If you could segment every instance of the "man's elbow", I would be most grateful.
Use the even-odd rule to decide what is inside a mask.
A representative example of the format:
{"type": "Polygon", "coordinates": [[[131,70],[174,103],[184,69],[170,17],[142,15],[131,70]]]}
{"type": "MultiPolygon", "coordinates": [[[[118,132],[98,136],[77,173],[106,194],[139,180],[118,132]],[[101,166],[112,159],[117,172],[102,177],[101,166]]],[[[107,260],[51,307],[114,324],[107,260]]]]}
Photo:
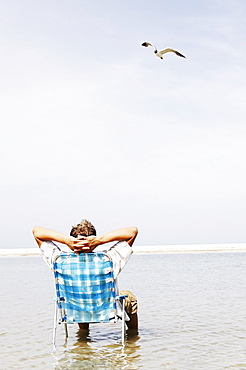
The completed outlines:
{"type": "Polygon", "coordinates": [[[41,236],[41,229],[43,229],[39,226],[35,226],[32,231],[34,238],[37,239],[41,236]]]}
{"type": "Polygon", "coordinates": [[[39,226],[35,226],[32,230],[32,232],[34,236],[34,237],[38,234],[39,226]]]}
{"type": "Polygon", "coordinates": [[[130,228],[133,230],[131,230],[132,232],[132,236],[136,238],[136,237],[138,234],[138,228],[134,226],[135,227],[130,228]]]}
{"type": "Polygon", "coordinates": [[[137,236],[138,232],[138,231],[137,227],[131,227],[127,230],[129,231],[129,236],[128,240],[126,240],[129,245],[132,246],[137,236]]]}
{"type": "Polygon", "coordinates": [[[40,234],[41,236],[40,231],[41,227],[37,226],[35,226],[32,231],[34,237],[39,247],[41,246],[42,240],[40,238],[40,234]]]}
{"type": "Polygon", "coordinates": [[[138,232],[138,228],[134,226],[129,228],[130,239],[134,241],[136,239],[138,232]]]}

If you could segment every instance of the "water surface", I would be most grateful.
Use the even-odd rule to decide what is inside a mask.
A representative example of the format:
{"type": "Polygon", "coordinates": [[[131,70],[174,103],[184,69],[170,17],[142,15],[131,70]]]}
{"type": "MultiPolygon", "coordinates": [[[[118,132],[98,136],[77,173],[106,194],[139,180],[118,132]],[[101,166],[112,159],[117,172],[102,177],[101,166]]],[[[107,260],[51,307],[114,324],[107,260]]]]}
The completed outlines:
{"type": "Polygon", "coordinates": [[[127,339],[125,347],[121,346],[120,324],[92,324],[89,339],[81,338],[76,325],[69,325],[69,340],[65,344],[63,328],[58,326],[57,348],[54,352],[51,344],[52,334],[54,304],[53,300],[54,290],[52,275],[41,257],[0,258],[1,293],[0,304],[1,323],[0,334],[0,370],[19,369],[72,369],[163,369],[182,370],[246,369],[246,268],[246,253],[202,253],[200,254],[157,254],[133,255],[120,277],[120,288],[131,290],[137,295],[139,303],[139,315],[140,329],[137,337],[127,339]]]}

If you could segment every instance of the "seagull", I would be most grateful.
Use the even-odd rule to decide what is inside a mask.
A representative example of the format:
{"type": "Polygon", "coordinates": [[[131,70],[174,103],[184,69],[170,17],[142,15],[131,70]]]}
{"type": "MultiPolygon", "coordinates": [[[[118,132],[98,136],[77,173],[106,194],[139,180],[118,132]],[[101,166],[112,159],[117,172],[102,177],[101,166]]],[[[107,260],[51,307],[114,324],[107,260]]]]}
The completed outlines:
{"type": "Polygon", "coordinates": [[[151,46],[155,49],[154,50],[155,55],[161,59],[163,59],[163,54],[165,54],[169,52],[174,52],[177,56],[185,58],[187,58],[179,52],[173,49],[169,48],[164,49],[159,51],[157,49],[152,43],[148,42],[144,42],[143,44],[142,42],[142,46],[146,47],[151,46]]]}

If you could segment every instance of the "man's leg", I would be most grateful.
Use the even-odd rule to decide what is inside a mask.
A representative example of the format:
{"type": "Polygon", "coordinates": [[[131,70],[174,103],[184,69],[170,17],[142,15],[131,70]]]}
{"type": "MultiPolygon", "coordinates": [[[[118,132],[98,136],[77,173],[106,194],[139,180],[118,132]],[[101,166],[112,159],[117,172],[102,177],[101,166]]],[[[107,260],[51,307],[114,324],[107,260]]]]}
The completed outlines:
{"type": "Polygon", "coordinates": [[[131,291],[125,290],[124,291],[120,291],[120,295],[126,295],[129,297],[126,297],[125,302],[125,310],[130,320],[126,322],[127,327],[129,332],[137,334],[138,332],[138,317],[137,313],[138,307],[137,300],[135,296],[131,291]]]}
{"type": "Polygon", "coordinates": [[[89,323],[78,323],[78,324],[80,330],[89,331],[89,323]]]}

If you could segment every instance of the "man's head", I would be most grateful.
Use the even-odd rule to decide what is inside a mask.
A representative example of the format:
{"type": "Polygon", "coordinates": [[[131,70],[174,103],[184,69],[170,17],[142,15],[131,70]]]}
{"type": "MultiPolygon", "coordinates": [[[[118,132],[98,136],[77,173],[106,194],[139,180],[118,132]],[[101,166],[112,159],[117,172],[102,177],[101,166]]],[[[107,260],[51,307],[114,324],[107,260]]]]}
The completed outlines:
{"type": "Polygon", "coordinates": [[[91,235],[96,236],[96,231],[94,227],[89,221],[84,219],[80,223],[75,226],[72,227],[70,234],[70,236],[72,236],[76,238],[81,235],[86,237],[91,235]]]}

